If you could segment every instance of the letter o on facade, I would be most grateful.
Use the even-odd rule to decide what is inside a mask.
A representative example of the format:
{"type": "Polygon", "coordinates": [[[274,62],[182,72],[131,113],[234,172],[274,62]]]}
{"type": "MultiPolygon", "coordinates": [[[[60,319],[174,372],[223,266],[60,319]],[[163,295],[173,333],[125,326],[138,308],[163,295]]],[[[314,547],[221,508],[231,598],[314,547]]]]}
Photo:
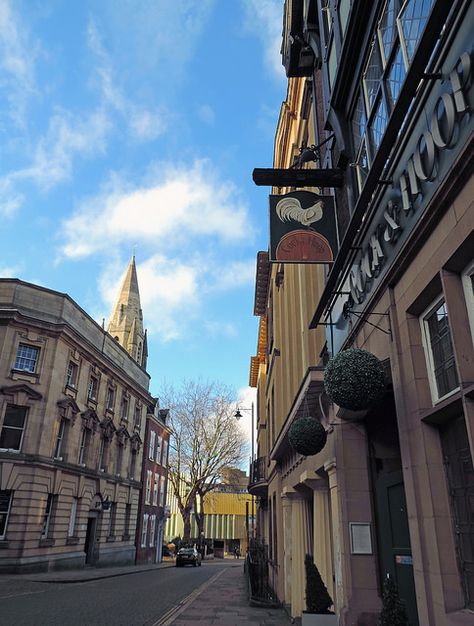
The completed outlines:
{"type": "Polygon", "coordinates": [[[432,180],[435,175],[436,150],[432,135],[429,131],[425,131],[419,140],[413,157],[413,162],[416,175],[420,181],[432,180]],[[424,149],[421,147],[424,142],[424,149]]]}
{"type": "Polygon", "coordinates": [[[452,145],[456,123],[456,113],[453,98],[450,93],[443,93],[438,100],[435,106],[431,120],[431,133],[435,146],[440,149],[444,149],[452,145]],[[441,105],[444,107],[441,109],[441,105]]]}

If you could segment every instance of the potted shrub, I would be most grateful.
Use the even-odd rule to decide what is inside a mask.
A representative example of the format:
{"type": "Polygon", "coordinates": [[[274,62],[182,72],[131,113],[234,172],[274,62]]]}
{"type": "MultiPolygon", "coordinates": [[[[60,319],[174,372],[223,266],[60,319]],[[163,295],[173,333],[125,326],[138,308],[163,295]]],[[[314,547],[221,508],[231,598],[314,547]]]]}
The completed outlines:
{"type": "Polygon", "coordinates": [[[376,356],[366,350],[358,349],[351,349],[340,352],[331,359],[326,367],[324,374],[324,384],[326,392],[331,400],[339,406],[352,412],[362,411],[371,407],[383,397],[386,386],[386,378],[382,363],[376,356]]]}
{"type": "Polygon", "coordinates": [[[327,440],[327,433],[320,421],[313,417],[308,416],[296,419],[291,425],[288,434],[290,444],[295,451],[305,456],[311,456],[316,454],[324,448],[327,440]]]}
{"type": "Polygon", "coordinates": [[[399,596],[397,587],[388,574],[383,585],[382,604],[383,606],[379,621],[379,626],[408,626],[408,620],[405,608],[399,596]]]}
{"type": "Polygon", "coordinates": [[[337,616],[329,608],[333,605],[333,601],[330,596],[311,555],[306,555],[305,559],[306,581],[306,602],[307,610],[302,612],[302,626],[337,626],[337,616]]]}

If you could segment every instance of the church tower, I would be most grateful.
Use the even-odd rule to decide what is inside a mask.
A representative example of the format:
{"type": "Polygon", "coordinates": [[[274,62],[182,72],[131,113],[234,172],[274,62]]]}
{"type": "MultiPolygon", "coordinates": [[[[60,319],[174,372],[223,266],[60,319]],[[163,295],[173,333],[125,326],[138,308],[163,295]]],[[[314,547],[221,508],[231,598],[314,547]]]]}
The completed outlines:
{"type": "Polygon", "coordinates": [[[127,351],[142,367],[146,368],[147,354],[147,341],[146,330],[143,329],[143,316],[141,307],[135,261],[135,256],[132,256],[116,303],[112,313],[108,327],[108,331],[127,351]]]}

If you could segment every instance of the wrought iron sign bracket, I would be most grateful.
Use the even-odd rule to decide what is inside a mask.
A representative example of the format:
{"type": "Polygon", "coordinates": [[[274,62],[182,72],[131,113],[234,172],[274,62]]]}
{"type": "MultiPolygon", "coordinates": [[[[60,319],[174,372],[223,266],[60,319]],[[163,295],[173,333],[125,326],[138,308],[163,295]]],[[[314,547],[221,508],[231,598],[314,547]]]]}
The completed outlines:
{"type": "Polygon", "coordinates": [[[390,324],[388,330],[382,328],[376,324],[371,322],[366,318],[372,315],[377,315],[389,318],[389,324],[390,322],[390,313],[373,312],[362,314],[356,312],[349,308],[344,308],[344,316],[347,320],[351,314],[356,316],[359,319],[387,335],[392,339],[392,333],[391,329],[390,324]]]}

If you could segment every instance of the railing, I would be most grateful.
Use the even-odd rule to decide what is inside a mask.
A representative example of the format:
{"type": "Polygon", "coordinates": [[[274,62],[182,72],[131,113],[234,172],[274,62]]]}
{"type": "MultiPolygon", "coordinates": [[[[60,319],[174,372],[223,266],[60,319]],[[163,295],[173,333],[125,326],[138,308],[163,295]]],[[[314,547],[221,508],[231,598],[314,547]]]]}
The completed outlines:
{"type": "Polygon", "coordinates": [[[247,578],[249,597],[249,602],[251,605],[280,606],[274,590],[273,569],[269,566],[268,549],[269,547],[255,540],[251,540],[247,552],[245,566],[245,571],[247,578]]]}
{"type": "Polygon", "coordinates": [[[250,485],[266,480],[265,463],[265,457],[259,457],[250,464],[250,476],[249,483],[250,485]]]}

